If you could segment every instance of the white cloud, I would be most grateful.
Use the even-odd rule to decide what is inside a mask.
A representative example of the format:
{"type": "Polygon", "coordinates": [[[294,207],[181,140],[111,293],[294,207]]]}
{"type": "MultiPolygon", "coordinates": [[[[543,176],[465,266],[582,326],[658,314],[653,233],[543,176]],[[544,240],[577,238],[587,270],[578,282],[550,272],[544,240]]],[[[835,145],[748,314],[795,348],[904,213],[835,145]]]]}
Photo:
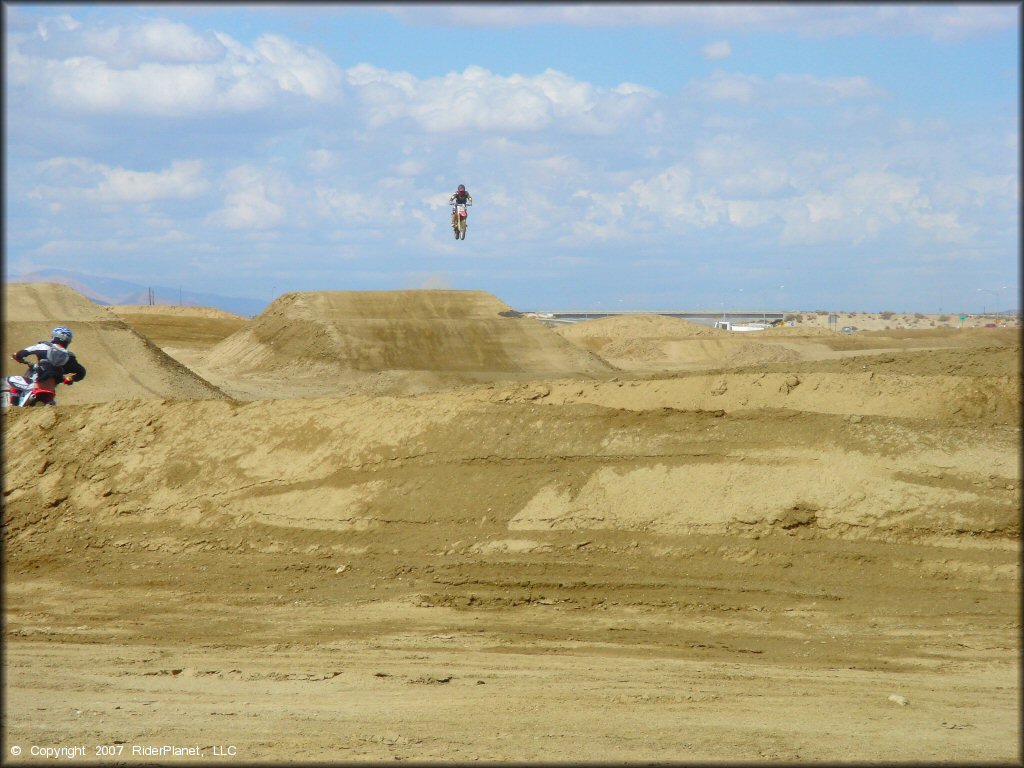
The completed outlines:
{"type": "Polygon", "coordinates": [[[283,182],[269,173],[251,166],[244,166],[232,170],[226,175],[225,184],[228,190],[222,207],[208,216],[208,223],[233,229],[267,230],[285,221],[286,209],[280,201],[287,197],[283,182]]]}
{"type": "Polygon", "coordinates": [[[46,19],[39,21],[36,28],[37,35],[44,41],[50,39],[51,30],[55,29],[59,31],[74,31],[82,25],[67,14],[63,14],[57,17],[46,19]]]}
{"type": "Polygon", "coordinates": [[[856,173],[844,179],[832,191],[816,191],[793,199],[779,210],[785,223],[781,236],[782,242],[808,244],[831,242],[847,242],[860,243],[877,238],[885,231],[899,229],[919,232],[936,243],[967,242],[974,233],[974,227],[963,224],[955,211],[936,211],[921,187],[921,181],[894,173],[869,171],[856,173]]]}
{"type": "Polygon", "coordinates": [[[820,78],[805,74],[797,75],[781,74],[774,79],[773,85],[777,92],[777,98],[781,101],[794,101],[832,104],[841,101],[848,100],[876,98],[887,94],[884,89],[873,84],[868,78],[861,76],[854,76],[830,78],[820,78]]]}
{"type": "Polygon", "coordinates": [[[927,36],[940,41],[951,41],[975,38],[1019,27],[1019,3],[1003,3],[961,5],[883,6],[877,9],[874,18],[881,34],[915,34],[927,36]]]}
{"type": "MultiPolygon", "coordinates": [[[[633,182],[615,194],[586,189],[578,190],[573,198],[584,202],[584,209],[573,228],[574,236],[593,243],[626,238],[628,221],[630,232],[649,229],[679,233],[713,232],[766,226],[765,234],[774,232],[777,246],[863,243],[896,233],[913,234],[921,241],[936,243],[967,243],[976,232],[975,226],[964,223],[956,208],[935,208],[918,179],[884,171],[853,171],[830,183],[809,165],[807,178],[795,179],[777,162],[763,155],[758,147],[732,158],[728,153],[731,144],[723,139],[698,153],[694,166],[678,163],[633,182]]],[[[822,165],[835,165],[833,157],[817,158],[822,165]]],[[[772,244],[762,241],[762,248],[772,244]]]]}
{"type": "Polygon", "coordinates": [[[339,153],[327,149],[321,148],[322,149],[313,150],[306,152],[306,160],[307,166],[312,172],[320,173],[330,171],[338,167],[341,159],[339,153]]]}
{"type": "Polygon", "coordinates": [[[728,58],[732,53],[732,48],[728,41],[719,41],[705,46],[702,50],[702,54],[705,58],[715,60],[728,58]]]}
{"type": "Polygon", "coordinates": [[[549,184],[561,179],[570,178],[579,178],[586,172],[586,164],[566,153],[558,154],[524,161],[524,167],[528,169],[530,177],[549,184]]]}
{"type": "Polygon", "coordinates": [[[626,82],[613,89],[602,89],[551,69],[533,77],[518,75],[498,76],[479,66],[468,66],[463,72],[422,80],[403,72],[392,72],[364,64],[345,71],[347,83],[355,101],[365,110],[369,127],[376,128],[403,119],[409,119],[425,131],[436,133],[474,130],[515,132],[540,130],[555,125],[567,131],[598,134],[613,131],[644,114],[656,96],[656,91],[626,82]]]}
{"type": "Polygon", "coordinates": [[[215,60],[220,52],[219,48],[209,36],[198,34],[184,24],[156,18],[153,22],[142,25],[136,32],[126,34],[128,47],[136,49],[139,60],[158,60],[168,62],[203,62],[215,60]]]}
{"type": "Polygon", "coordinates": [[[771,220],[773,213],[769,207],[757,201],[743,200],[727,200],[725,204],[726,217],[730,224],[737,227],[748,228],[763,224],[771,220]]]}
{"type": "Polygon", "coordinates": [[[399,163],[392,166],[392,172],[399,176],[409,178],[414,178],[425,172],[428,169],[426,163],[417,159],[411,159],[399,163]]]}
{"type": "Polygon", "coordinates": [[[376,220],[374,210],[383,210],[376,207],[369,197],[364,194],[336,187],[318,185],[313,190],[313,210],[318,217],[330,220],[345,221],[348,225],[357,224],[364,224],[376,220]]]}
{"type": "Polygon", "coordinates": [[[712,188],[730,198],[753,198],[776,197],[793,193],[794,183],[792,157],[785,152],[770,148],[763,142],[744,135],[730,134],[719,135],[696,145],[694,152],[696,167],[704,178],[712,179],[712,188]]]}
{"type": "Polygon", "coordinates": [[[1017,28],[1019,21],[1016,4],[827,5],[715,4],[659,4],[621,4],[461,5],[420,7],[415,4],[381,7],[407,23],[443,27],[457,26],[510,28],[543,25],[558,25],[584,27],[654,27],[675,26],[687,31],[793,32],[804,36],[828,37],[870,34],[881,36],[923,36],[942,41],[974,38],[1017,28]]]}
{"type": "Polygon", "coordinates": [[[962,187],[971,194],[971,202],[978,207],[1000,204],[1013,206],[1015,208],[1019,205],[1020,191],[1020,177],[1011,175],[985,176],[974,174],[962,181],[962,187]]]}
{"type": "Polygon", "coordinates": [[[94,192],[95,198],[103,201],[126,202],[132,203],[174,198],[193,198],[205,192],[209,185],[203,177],[203,163],[197,160],[173,163],[168,170],[160,172],[142,172],[121,168],[107,168],[103,170],[103,178],[94,192]]]}
{"type": "Polygon", "coordinates": [[[164,171],[141,171],[105,165],[83,158],[54,158],[36,165],[38,177],[49,182],[36,186],[28,195],[35,199],[53,199],[90,201],[104,203],[145,203],[161,200],[196,198],[210,187],[204,176],[204,165],[200,160],[176,161],[164,171]]]}
{"type": "Polygon", "coordinates": [[[707,100],[721,102],[734,102],[740,104],[747,104],[753,101],[756,92],[763,87],[763,80],[755,76],[717,72],[705,79],[692,81],[686,86],[686,91],[690,94],[707,100]]]}
{"type": "Polygon", "coordinates": [[[804,202],[806,208],[808,221],[812,226],[823,222],[838,221],[843,218],[843,209],[838,198],[830,195],[812,194],[805,197],[804,202]]]}
{"type": "Polygon", "coordinates": [[[199,34],[182,24],[159,19],[132,26],[99,27],[67,24],[59,40],[51,31],[31,39],[12,38],[8,63],[10,84],[28,89],[35,98],[46,98],[58,109],[87,112],[173,116],[252,111],[280,104],[284,95],[319,103],[332,103],[341,98],[342,73],[326,55],[274,34],[263,34],[248,48],[222,33],[199,34]]]}
{"type": "Polygon", "coordinates": [[[11,35],[11,42],[25,56],[38,61],[61,61],[78,58],[97,59],[116,69],[127,70],[149,63],[202,63],[215,61],[223,52],[223,47],[212,32],[199,33],[184,24],[161,18],[140,21],[129,25],[83,24],[66,14],[62,16],[42,19],[37,24],[33,34],[11,35]]]}
{"type": "Polygon", "coordinates": [[[655,98],[659,95],[656,90],[648,87],[633,83],[626,82],[619,85],[612,89],[613,93],[626,96],[637,94],[653,98],[655,98]]]}
{"type": "Polygon", "coordinates": [[[692,81],[685,88],[686,93],[694,98],[715,102],[728,102],[744,105],[756,103],[768,107],[799,105],[824,106],[850,100],[866,100],[885,96],[887,92],[863,76],[823,78],[802,74],[780,74],[769,80],[759,76],[718,71],[706,78],[692,81]]]}
{"type": "Polygon", "coordinates": [[[341,72],[329,58],[314,49],[298,45],[279,35],[265,34],[255,41],[253,48],[258,57],[256,65],[267,72],[281,90],[322,102],[331,101],[337,93],[341,78],[341,72]]]}

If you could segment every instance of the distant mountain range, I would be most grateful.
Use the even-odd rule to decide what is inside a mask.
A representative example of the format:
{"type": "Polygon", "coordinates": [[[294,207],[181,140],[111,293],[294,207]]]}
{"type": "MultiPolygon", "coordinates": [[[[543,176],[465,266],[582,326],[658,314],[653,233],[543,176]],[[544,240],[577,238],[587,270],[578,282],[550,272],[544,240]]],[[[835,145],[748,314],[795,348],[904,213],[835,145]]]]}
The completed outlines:
{"type": "Polygon", "coordinates": [[[211,293],[199,293],[166,286],[145,286],[119,279],[102,277],[73,271],[49,268],[19,275],[7,275],[4,280],[9,283],[40,282],[49,282],[67,285],[100,305],[146,305],[150,303],[150,294],[152,290],[154,305],[179,305],[211,307],[246,316],[254,316],[263,311],[269,302],[252,298],[232,297],[211,293]]]}

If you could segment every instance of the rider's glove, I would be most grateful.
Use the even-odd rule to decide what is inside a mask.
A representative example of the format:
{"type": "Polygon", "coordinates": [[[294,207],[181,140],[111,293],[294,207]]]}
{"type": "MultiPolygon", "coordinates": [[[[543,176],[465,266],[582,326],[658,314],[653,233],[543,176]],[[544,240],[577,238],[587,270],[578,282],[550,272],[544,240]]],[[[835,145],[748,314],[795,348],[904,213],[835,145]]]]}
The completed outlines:
{"type": "Polygon", "coordinates": [[[23,362],[19,357],[17,353],[13,353],[11,357],[17,362],[19,363],[23,363],[23,362]]]}
{"type": "Polygon", "coordinates": [[[63,382],[64,384],[69,386],[73,384],[75,380],[72,376],[68,375],[63,378],[63,382]]]}

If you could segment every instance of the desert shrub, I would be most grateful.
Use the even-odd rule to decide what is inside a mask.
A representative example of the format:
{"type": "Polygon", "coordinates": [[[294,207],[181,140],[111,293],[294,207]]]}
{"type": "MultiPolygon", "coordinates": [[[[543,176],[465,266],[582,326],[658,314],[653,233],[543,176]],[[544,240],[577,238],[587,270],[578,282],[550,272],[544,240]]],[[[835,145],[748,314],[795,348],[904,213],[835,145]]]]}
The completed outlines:
{"type": "Polygon", "coordinates": [[[893,317],[895,313],[892,311],[883,311],[879,313],[881,318],[887,320],[893,317]]]}
{"type": "Polygon", "coordinates": [[[925,319],[925,315],[921,313],[915,313],[914,316],[915,319],[921,320],[925,319]]]}
{"type": "Polygon", "coordinates": [[[948,315],[944,314],[938,316],[937,320],[940,322],[946,322],[950,319],[948,315]]]}
{"type": "Polygon", "coordinates": [[[794,321],[797,322],[803,322],[803,314],[788,314],[784,316],[784,322],[794,321]]]}

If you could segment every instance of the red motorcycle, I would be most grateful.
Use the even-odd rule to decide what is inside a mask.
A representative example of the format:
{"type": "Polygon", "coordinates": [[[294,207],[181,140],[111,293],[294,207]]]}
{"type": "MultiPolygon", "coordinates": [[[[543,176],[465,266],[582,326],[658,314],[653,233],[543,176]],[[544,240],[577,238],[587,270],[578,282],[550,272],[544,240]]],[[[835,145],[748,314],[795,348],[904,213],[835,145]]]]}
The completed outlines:
{"type": "Polygon", "coordinates": [[[452,213],[452,225],[455,239],[460,240],[464,240],[466,235],[468,214],[467,211],[467,205],[471,205],[471,203],[452,203],[453,210],[452,213]]]}
{"type": "Polygon", "coordinates": [[[36,405],[56,406],[56,387],[61,383],[68,385],[73,384],[73,378],[69,376],[36,380],[22,376],[10,376],[5,378],[2,393],[2,407],[30,407],[36,405]]]}

